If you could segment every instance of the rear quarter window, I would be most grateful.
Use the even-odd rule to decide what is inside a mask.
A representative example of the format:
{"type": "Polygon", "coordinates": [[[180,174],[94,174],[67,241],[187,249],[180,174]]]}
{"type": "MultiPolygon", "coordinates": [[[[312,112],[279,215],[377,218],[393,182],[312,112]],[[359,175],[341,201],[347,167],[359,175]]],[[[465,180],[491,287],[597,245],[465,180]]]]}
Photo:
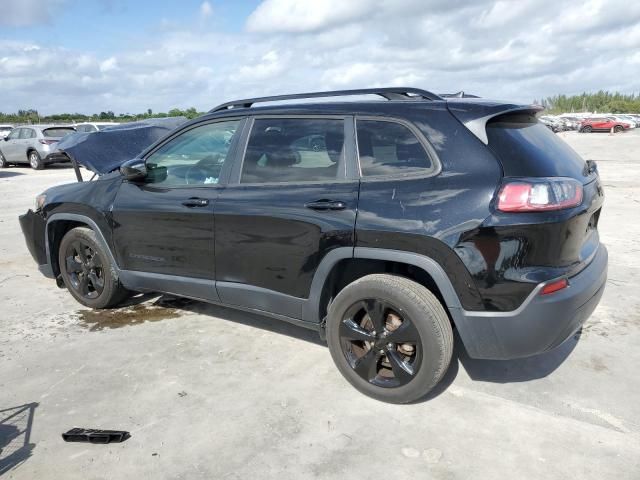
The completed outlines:
{"type": "Polygon", "coordinates": [[[356,125],[358,150],[361,173],[363,177],[396,175],[414,173],[430,173],[434,168],[434,164],[420,141],[412,130],[405,125],[394,121],[380,120],[358,119],[356,125]]]}
{"type": "Polygon", "coordinates": [[[536,177],[557,176],[570,177],[583,181],[587,174],[585,161],[570,147],[554,133],[537,120],[534,115],[526,114],[508,114],[499,116],[489,121],[486,128],[489,147],[499,159],[503,167],[504,175],[508,177],[536,177]]]}

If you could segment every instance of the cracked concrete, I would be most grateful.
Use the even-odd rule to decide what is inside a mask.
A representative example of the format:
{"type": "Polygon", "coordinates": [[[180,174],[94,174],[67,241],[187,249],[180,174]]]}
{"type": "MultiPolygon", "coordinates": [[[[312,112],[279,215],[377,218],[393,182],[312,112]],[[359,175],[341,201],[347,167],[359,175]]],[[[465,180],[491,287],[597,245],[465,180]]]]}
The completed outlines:
{"type": "Polygon", "coordinates": [[[71,169],[53,168],[36,172],[24,167],[0,171],[0,332],[0,475],[17,479],[48,478],[82,479],[123,478],[320,478],[369,477],[466,479],[471,478],[640,479],[640,317],[640,224],[637,206],[640,201],[640,131],[620,135],[563,133],[562,137],[587,158],[597,160],[607,196],[599,228],[610,254],[609,281],[601,303],[579,336],[544,356],[507,362],[469,360],[458,341],[451,368],[430,401],[406,406],[387,405],[362,396],[339,376],[325,347],[309,332],[265,318],[205,304],[144,297],[141,304],[105,318],[87,313],[63,290],[39,274],[23,242],[16,217],[34,204],[34,196],[49,186],[74,180],[71,169]],[[133,436],[125,443],[106,446],[64,443],[59,435],[73,426],[129,430],[133,436]],[[2,423],[14,410],[23,412],[2,423]]]}

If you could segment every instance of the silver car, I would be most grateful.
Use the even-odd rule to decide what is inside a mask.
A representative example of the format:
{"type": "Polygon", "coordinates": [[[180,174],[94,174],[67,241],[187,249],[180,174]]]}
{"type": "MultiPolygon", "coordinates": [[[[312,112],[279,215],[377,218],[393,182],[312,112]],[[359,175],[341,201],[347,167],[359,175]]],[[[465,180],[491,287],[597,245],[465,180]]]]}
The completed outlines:
{"type": "Polygon", "coordinates": [[[14,128],[4,141],[0,140],[0,168],[6,167],[11,164],[20,164],[27,163],[34,169],[42,169],[47,164],[60,162],[62,158],[56,154],[56,144],[63,137],[76,131],[72,126],[41,125],[28,125],[14,128]]]}

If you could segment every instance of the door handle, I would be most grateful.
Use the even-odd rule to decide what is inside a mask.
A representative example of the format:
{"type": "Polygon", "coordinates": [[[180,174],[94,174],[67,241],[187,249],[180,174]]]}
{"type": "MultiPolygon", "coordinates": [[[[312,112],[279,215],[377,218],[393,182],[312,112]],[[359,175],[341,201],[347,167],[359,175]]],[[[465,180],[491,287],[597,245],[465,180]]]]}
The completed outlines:
{"type": "Polygon", "coordinates": [[[341,201],[328,200],[319,200],[311,202],[306,203],[304,207],[314,210],[322,211],[331,210],[344,210],[346,207],[346,203],[341,201]]]}
{"type": "Polygon", "coordinates": [[[183,205],[187,207],[203,207],[208,205],[209,201],[208,199],[193,197],[182,202],[182,206],[183,205]]]}

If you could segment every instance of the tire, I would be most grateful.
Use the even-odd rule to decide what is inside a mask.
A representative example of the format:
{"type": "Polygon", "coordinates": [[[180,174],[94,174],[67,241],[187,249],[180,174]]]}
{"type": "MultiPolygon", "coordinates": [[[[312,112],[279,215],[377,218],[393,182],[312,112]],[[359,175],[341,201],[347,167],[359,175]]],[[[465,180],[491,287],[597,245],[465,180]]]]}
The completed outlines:
{"type": "Polygon", "coordinates": [[[0,154],[0,169],[3,168],[7,168],[9,165],[2,153],[1,151],[0,154]]]}
{"type": "Polygon", "coordinates": [[[34,150],[30,151],[29,151],[27,155],[30,166],[35,170],[42,170],[45,166],[38,152],[34,150]]]}
{"type": "Polygon", "coordinates": [[[423,286],[406,278],[387,274],[373,274],[361,278],[345,287],[336,297],[330,306],[327,319],[327,341],[334,362],[341,373],[356,389],[368,396],[389,403],[409,403],[426,395],[443,378],[451,360],[453,348],[453,336],[450,322],[444,307],[433,293],[423,286]]]}
{"type": "Polygon", "coordinates": [[[616,125],[614,128],[614,132],[617,133],[618,133],[624,130],[624,129],[625,128],[620,125],[616,125]]]}
{"type": "Polygon", "coordinates": [[[129,292],[122,286],[114,273],[114,266],[104,248],[98,240],[94,231],[86,227],[78,227],[67,232],[60,243],[58,257],[61,275],[65,285],[73,297],[80,303],[88,307],[96,309],[110,308],[119,304],[127,297],[129,292]]]}
{"type": "Polygon", "coordinates": [[[592,131],[592,127],[590,126],[586,126],[579,130],[583,133],[590,133],[592,131]]]}

